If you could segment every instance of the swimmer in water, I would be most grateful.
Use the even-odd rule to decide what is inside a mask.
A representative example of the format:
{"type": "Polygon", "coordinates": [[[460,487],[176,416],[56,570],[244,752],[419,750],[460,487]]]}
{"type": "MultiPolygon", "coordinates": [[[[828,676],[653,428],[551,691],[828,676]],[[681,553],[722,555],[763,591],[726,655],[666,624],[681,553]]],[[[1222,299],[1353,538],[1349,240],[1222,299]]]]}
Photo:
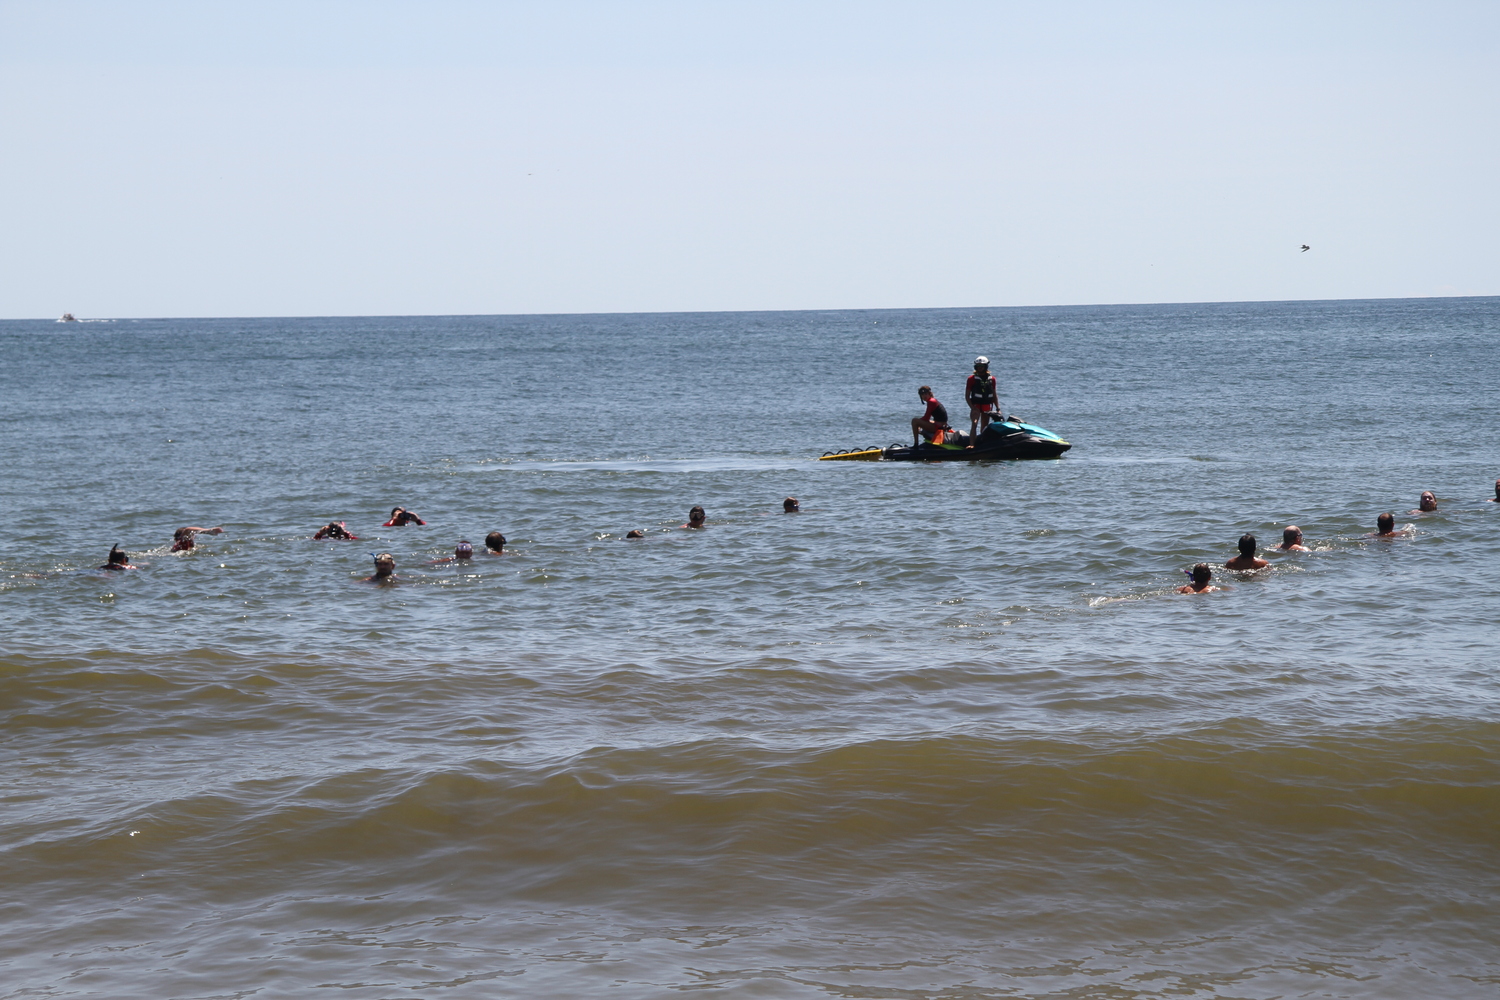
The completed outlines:
{"type": "Polygon", "coordinates": [[[1294,525],[1289,525],[1284,529],[1282,543],[1278,548],[1283,551],[1294,552],[1305,552],[1310,550],[1302,544],[1303,534],[1300,528],[1294,525]]]}
{"type": "Polygon", "coordinates": [[[1247,533],[1238,540],[1239,555],[1225,562],[1225,568],[1238,571],[1251,571],[1265,568],[1270,565],[1268,561],[1256,556],[1257,541],[1254,535],[1247,533]]]}
{"type": "Polygon", "coordinates": [[[632,529],[624,536],[628,539],[639,539],[645,537],[644,533],[638,529],[632,529]]]}
{"type": "Polygon", "coordinates": [[[706,514],[704,510],[701,506],[695,506],[690,509],[688,523],[681,527],[688,528],[699,529],[705,526],[706,518],[706,514]]]}
{"type": "Polygon", "coordinates": [[[1191,570],[1186,571],[1192,580],[1190,584],[1177,588],[1177,593],[1204,593],[1222,590],[1223,588],[1211,585],[1212,573],[1209,564],[1200,562],[1194,565],[1191,570]]]}
{"type": "Polygon", "coordinates": [[[432,561],[429,565],[435,565],[453,562],[472,562],[473,548],[471,543],[466,540],[460,540],[456,547],[453,556],[432,561]]]}
{"type": "Polygon", "coordinates": [[[170,550],[173,552],[191,550],[195,545],[194,535],[201,533],[220,535],[223,531],[222,527],[217,526],[212,528],[192,527],[180,527],[174,533],[174,540],[170,550]]]}
{"type": "Polygon", "coordinates": [[[783,502],[783,509],[784,513],[800,512],[800,504],[796,497],[787,497],[783,502]]]}
{"type": "Polygon", "coordinates": [[[375,571],[370,577],[364,578],[363,582],[382,584],[392,583],[396,582],[395,572],[395,559],[389,552],[377,554],[374,558],[375,571]]]}
{"type": "Polygon", "coordinates": [[[137,568],[130,564],[128,555],[115,544],[111,549],[107,558],[107,563],[99,567],[102,570],[120,571],[137,568]]]}
{"type": "Polygon", "coordinates": [[[1367,537],[1379,537],[1388,538],[1397,536],[1402,533],[1396,530],[1393,512],[1386,512],[1379,515],[1377,519],[1377,531],[1368,535],[1367,537]]]}
{"type": "Polygon", "coordinates": [[[501,556],[505,545],[507,541],[506,537],[500,531],[493,531],[488,534],[485,539],[486,551],[488,555],[495,556],[501,556]]]}
{"type": "Polygon", "coordinates": [[[1434,512],[1438,510],[1437,500],[1433,491],[1423,491],[1419,497],[1419,507],[1415,510],[1410,511],[1411,514],[1434,512]]]}
{"type": "Polygon", "coordinates": [[[387,527],[404,526],[410,524],[425,525],[426,522],[413,512],[401,507],[396,507],[392,509],[390,518],[381,525],[387,527]]]}
{"type": "Polygon", "coordinates": [[[358,540],[358,537],[347,530],[343,521],[331,522],[322,527],[312,536],[314,540],[330,539],[339,540],[358,540]]]}
{"type": "Polygon", "coordinates": [[[1500,479],[1497,479],[1495,483],[1495,497],[1487,502],[1500,503],[1500,479]]]}

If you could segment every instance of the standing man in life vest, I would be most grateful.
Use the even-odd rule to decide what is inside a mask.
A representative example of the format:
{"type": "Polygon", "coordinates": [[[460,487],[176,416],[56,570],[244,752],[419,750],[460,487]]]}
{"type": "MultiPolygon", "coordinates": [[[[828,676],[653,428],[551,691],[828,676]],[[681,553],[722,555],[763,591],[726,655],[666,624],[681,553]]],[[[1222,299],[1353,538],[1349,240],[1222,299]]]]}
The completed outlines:
{"type": "Polygon", "coordinates": [[[978,356],[974,364],[974,374],[968,377],[966,385],[965,398],[969,405],[971,421],[970,442],[968,447],[973,448],[977,439],[976,431],[981,433],[998,414],[998,393],[996,379],[988,371],[988,357],[978,356]]]}

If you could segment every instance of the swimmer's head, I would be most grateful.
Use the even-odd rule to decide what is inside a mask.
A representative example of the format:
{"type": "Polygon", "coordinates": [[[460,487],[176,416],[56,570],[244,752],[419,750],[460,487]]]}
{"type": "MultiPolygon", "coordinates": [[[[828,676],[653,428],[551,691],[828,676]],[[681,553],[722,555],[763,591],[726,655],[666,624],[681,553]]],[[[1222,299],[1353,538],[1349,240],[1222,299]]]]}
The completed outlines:
{"type": "Polygon", "coordinates": [[[390,518],[393,519],[400,513],[404,512],[404,508],[398,506],[391,509],[390,518]]]}
{"type": "Polygon", "coordinates": [[[1187,572],[1195,584],[1202,585],[1207,583],[1212,578],[1212,571],[1210,566],[1206,563],[1201,562],[1196,564],[1187,572]]]}
{"type": "Polygon", "coordinates": [[[1420,494],[1419,501],[1419,509],[1425,512],[1437,511],[1437,500],[1433,491],[1425,491],[1420,494]]]}
{"type": "Polygon", "coordinates": [[[796,512],[800,510],[800,504],[796,497],[787,497],[783,502],[783,506],[784,512],[796,512]]]}
{"type": "Polygon", "coordinates": [[[506,543],[506,537],[500,531],[493,531],[486,536],[485,541],[486,548],[493,552],[498,553],[502,551],[506,543]]]}
{"type": "Polygon", "coordinates": [[[1394,514],[1390,512],[1386,512],[1378,515],[1377,522],[1377,526],[1380,533],[1391,533],[1394,529],[1395,523],[1394,514]]]}
{"type": "Polygon", "coordinates": [[[1283,532],[1283,547],[1289,547],[1296,545],[1301,544],[1303,536],[1301,529],[1297,526],[1293,525],[1288,525],[1283,532]]]}
{"type": "Polygon", "coordinates": [[[1495,492],[1497,501],[1500,501],[1500,479],[1497,479],[1495,483],[1495,492]]]}
{"type": "Polygon", "coordinates": [[[925,400],[932,396],[933,394],[931,387],[926,385],[924,385],[919,387],[918,392],[919,398],[925,400]]]}
{"type": "Polygon", "coordinates": [[[1253,534],[1247,533],[1242,535],[1238,542],[1238,548],[1241,555],[1248,557],[1254,557],[1257,547],[1257,540],[1253,534]]]}
{"type": "Polygon", "coordinates": [[[706,514],[704,510],[701,506],[695,506],[690,509],[689,516],[689,522],[691,525],[698,526],[702,525],[706,519],[706,514]]]}
{"type": "Polygon", "coordinates": [[[108,555],[107,564],[112,565],[126,565],[129,561],[127,553],[119,549],[117,542],[112,547],[108,555]]]}
{"type": "Polygon", "coordinates": [[[473,548],[471,543],[465,540],[461,540],[456,547],[454,551],[454,557],[457,559],[468,559],[472,557],[473,553],[473,548]]]}
{"type": "Polygon", "coordinates": [[[980,356],[975,359],[974,367],[976,371],[982,371],[987,370],[989,363],[988,357],[980,356]]]}
{"type": "Polygon", "coordinates": [[[628,539],[637,539],[645,537],[643,532],[638,529],[632,529],[624,536],[628,539]]]}
{"type": "Polygon", "coordinates": [[[395,570],[395,561],[393,555],[387,552],[377,554],[373,557],[377,576],[384,576],[389,575],[395,570]]]}
{"type": "Polygon", "coordinates": [[[194,534],[191,528],[187,527],[180,527],[174,531],[174,541],[191,540],[194,534]]]}

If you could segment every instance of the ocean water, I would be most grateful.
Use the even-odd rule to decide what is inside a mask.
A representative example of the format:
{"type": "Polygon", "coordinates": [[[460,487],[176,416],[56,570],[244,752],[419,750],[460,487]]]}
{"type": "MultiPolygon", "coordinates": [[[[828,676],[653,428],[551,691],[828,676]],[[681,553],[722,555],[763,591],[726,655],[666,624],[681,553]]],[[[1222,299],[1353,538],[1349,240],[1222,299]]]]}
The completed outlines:
{"type": "Polygon", "coordinates": [[[1500,504],[1488,503],[1499,468],[1500,298],[1079,308],[647,315],[0,323],[0,734],[0,997],[610,997],[1055,998],[1495,997],[1500,990],[1500,504]],[[907,440],[921,382],[960,415],[962,379],[978,352],[994,360],[1005,408],[1074,442],[1059,461],[957,465],[814,462],[824,450],[907,440]],[[1251,577],[1218,570],[1219,594],[1177,595],[1192,562],[1223,562],[1247,530],[1271,547],[1287,523],[1301,524],[1311,548],[1251,577]],[[496,529],[510,539],[505,555],[458,567],[432,562],[496,529]],[[189,553],[167,551],[181,525],[224,526],[189,553]],[[396,585],[365,584],[376,551],[397,557],[396,585]],[[1386,509],[1411,529],[1395,541],[1365,537],[1386,509]],[[311,541],[329,519],[345,520],[359,542],[311,541]],[[114,542],[141,568],[97,571],[114,542]],[[427,526],[378,527],[398,503],[427,526]],[[1441,498],[1437,514],[1409,514],[1426,488],[1441,498]],[[704,531],[681,528],[694,503],[709,511],[704,531]]]}

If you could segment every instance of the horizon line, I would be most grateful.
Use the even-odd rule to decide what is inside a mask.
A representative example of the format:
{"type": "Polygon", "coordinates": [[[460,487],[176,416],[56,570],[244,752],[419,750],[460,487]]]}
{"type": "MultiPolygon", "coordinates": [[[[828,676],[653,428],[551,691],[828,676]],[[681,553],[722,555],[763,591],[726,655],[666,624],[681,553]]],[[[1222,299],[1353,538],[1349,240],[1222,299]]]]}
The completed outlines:
{"type": "MultiPolygon", "coordinates": [[[[1207,300],[1011,305],[839,307],[761,309],[624,310],[468,313],[364,313],[223,315],[101,316],[74,317],[79,322],[185,320],[429,319],[498,317],[513,318],[546,317],[823,313],[854,312],[884,312],[1122,308],[1126,307],[1262,305],[1483,299],[1500,298],[1500,294],[1480,295],[1383,296],[1351,298],[1207,300]]],[[[0,322],[61,322],[60,317],[5,317],[0,322]]]]}

